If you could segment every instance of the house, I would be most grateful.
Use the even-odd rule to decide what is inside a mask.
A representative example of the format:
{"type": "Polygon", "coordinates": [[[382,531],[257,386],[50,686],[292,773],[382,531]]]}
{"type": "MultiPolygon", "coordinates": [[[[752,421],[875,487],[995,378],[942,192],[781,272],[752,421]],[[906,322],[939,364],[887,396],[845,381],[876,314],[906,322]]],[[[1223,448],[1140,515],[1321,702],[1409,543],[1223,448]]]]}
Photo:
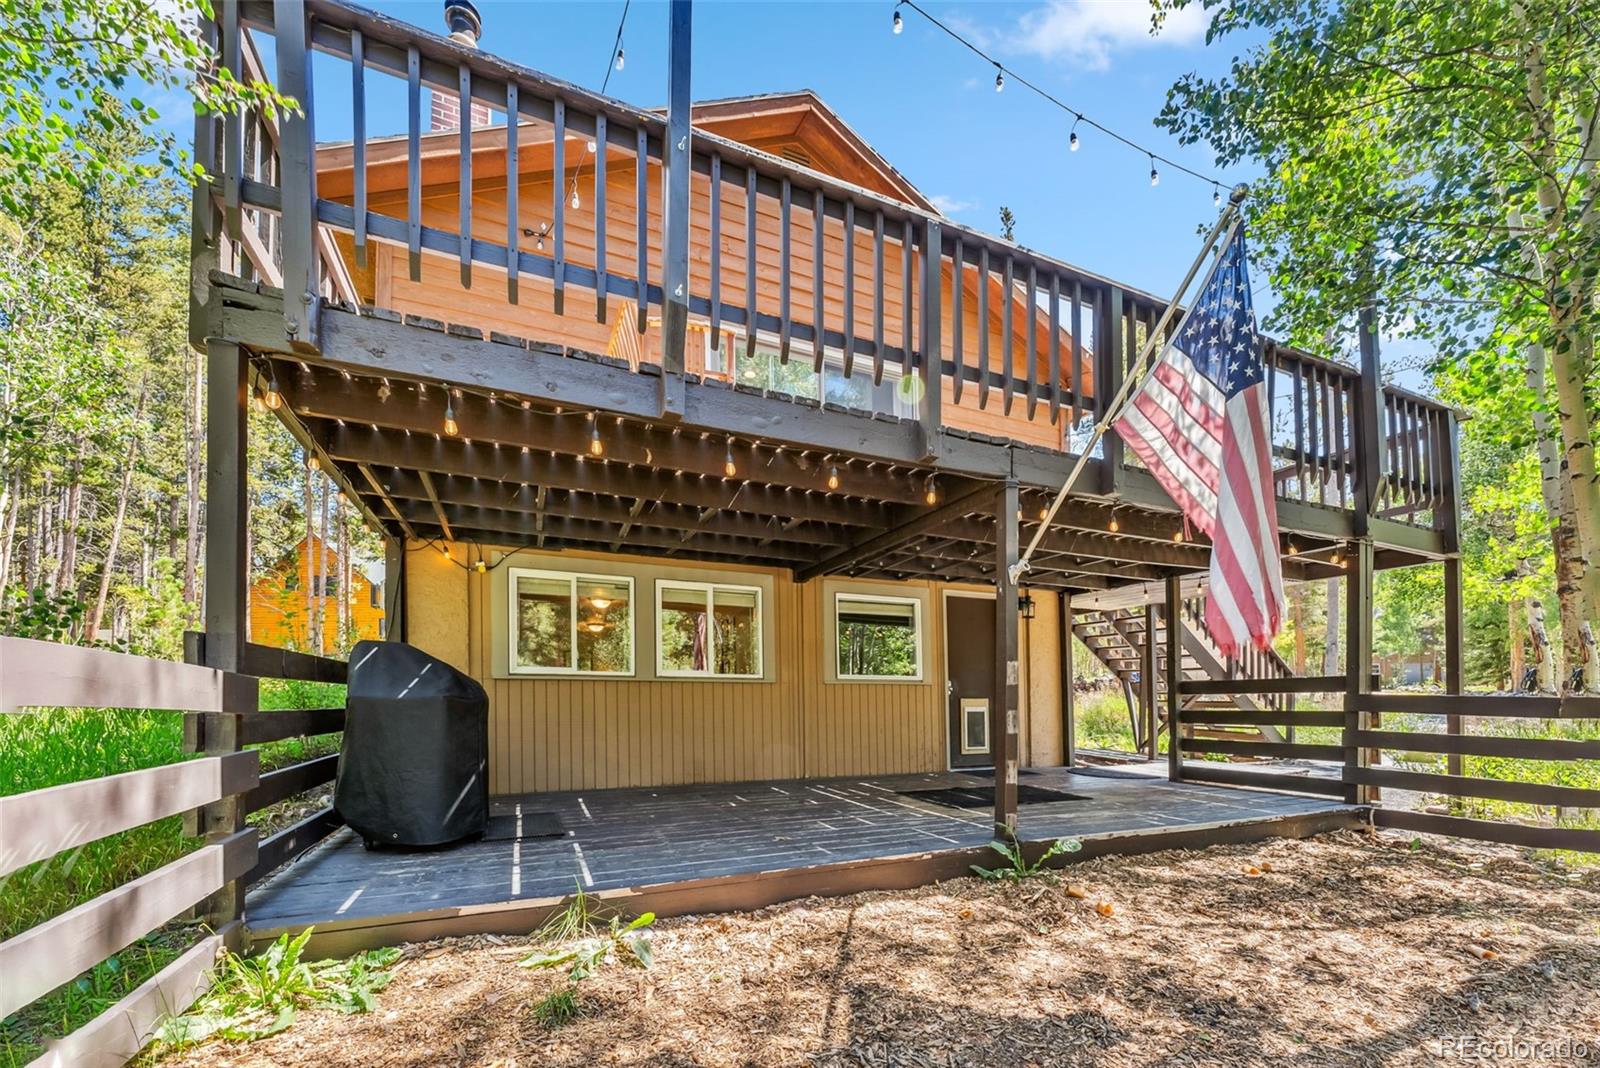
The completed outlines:
{"type": "MultiPolygon", "coordinates": [[[[802,91],[690,103],[678,52],[666,111],[641,110],[479,51],[470,26],[453,40],[331,0],[224,10],[242,77],[268,78],[246,43],[272,36],[279,88],[309,93],[312,51],[342,67],[348,87],[318,106],[353,109],[354,141],[318,141],[317,113],[201,122],[197,155],[223,176],[196,199],[194,341],[206,345],[213,398],[260,396],[385,541],[386,632],[467,671],[489,692],[489,790],[504,801],[619,789],[992,773],[993,826],[1015,832],[1022,770],[1072,767],[1073,633],[1121,680],[1147,760],[1165,736],[1172,782],[1267,786],[1354,803],[1371,797],[1370,746],[1297,743],[1293,729],[1367,712],[1296,711],[1293,693],[1342,691],[1353,709],[1371,689],[1371,581],[1376,570],[1439,561],[1446,571],[1446,677],[1460,680],[1459,523],[1453,410],[1382,382],[1375,335],[1363,328],[1359,370],[1268,339],[1260,352],[1270,397],[1278,536],[1287,580],[1346,579],[1346,672],[1302,680],[1268,653],[1221,657],[1198,609],[1211,550],[1113,432],[1080,457],[1089,427],[1104,419],[1140,354],[1178,327],[1183,310],[1156,295],[952,221],[815,93],[802,91]],[[1351,773],[1307,777],[1190,758],[1233,755],[1316,760],[1351,773]],[[405,101],[400,133],[369,127],[368,90],[405,101]],[[1054,514],[1051,499],[1075,467],[1084,475],[1054,514]],[[1012,571],[1035,538],[1028,571],[1012,571]]],[[[243,643],[227,562],[242,542],[212,538],[203,661],[232,671],[274,655],[243,643]]],[[[219,456],[248,446],[229,405],[209,413],[219,456]]],[[[243,483],[221,467],[209,492],[213,517],[242,506],[243,483]]],[[[316,840],[308,831],[269,846],[274,862],[316,840]]]]}
{"type": "Polygon", "coordinates": [[[314,648],[309,624],[320,607],[323,631],[327,648],[344,647],[358,640],[382,638],[384,634],[384,614],[381,583],[375,583],[353,562],[342,561],[336,548],[309,534],[252,583],[249,592],[249,639],[261,644],[304,651],[314,648]],[[349,576],[343,589],[339,576],[349,576]],[[341,614],[341,597],[347,616],[341,614]]]}

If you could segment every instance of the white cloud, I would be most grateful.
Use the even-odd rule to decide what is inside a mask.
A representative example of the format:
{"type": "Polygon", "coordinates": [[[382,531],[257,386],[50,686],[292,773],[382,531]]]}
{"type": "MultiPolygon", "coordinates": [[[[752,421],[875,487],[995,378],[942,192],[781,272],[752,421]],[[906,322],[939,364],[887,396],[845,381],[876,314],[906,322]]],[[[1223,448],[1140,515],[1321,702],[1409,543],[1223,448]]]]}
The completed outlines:
{"type": "Polygon", "coordinates": [[[1151,36],[1152,6],[1143,0],[1053,0],[1021,16],[1007,44],[1017,51],[1066,62],[1086,70],[1107,70],[1115,53],[1160,45],[1186,46],[1203,40],[1210,16],[1197,3],[1169,13],[1158,36],[1151,36]]]}
{"type": "Polygon", "coordinates": [[[934,194],[929,197],[930,202],[942,215],[950,217],[962,212],[968,211],[977,206],[974,202],[943,194],[934,194]]]}

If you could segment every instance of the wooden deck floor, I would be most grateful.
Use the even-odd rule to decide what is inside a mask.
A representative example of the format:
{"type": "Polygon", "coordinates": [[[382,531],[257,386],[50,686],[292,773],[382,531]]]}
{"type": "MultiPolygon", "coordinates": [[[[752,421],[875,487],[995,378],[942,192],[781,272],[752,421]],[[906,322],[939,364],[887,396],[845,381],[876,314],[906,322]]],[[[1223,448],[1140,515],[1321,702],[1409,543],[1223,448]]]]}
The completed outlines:
{"type": "MultiPolygon", "coordinates": [[[[553,837],[483,840],[432,851],[369,851],[345,828],[250,892],[246,920],[255,938],[315,923],[319,933],[370,931],[341,949],[385,940],[370,929],[391,928],[390,941],[428,931],[529,930],[533,924],[515,909],[557,899],[575,889],[637,892],[639,888],[716,888],[719,892],[684,897],[680,911],[703,911],[876,885],[910,885],[960,873],[992,835],[988,808],[955,809],[907,795],[907,791],[991,785],[986,776],[943,774],[663,787],[545,794],[496,801],[496,811],[532,826],[553,814],[561,832],[553,837]],[[886,858],[922,859],[923,873],[860,872],[860,862],[875,863],[886,858]],[[848,879],[803,879],[780,887],[775,878],[849,872],[848,879]],[[741,897],[729,888],[758,881],[771,885],[741,897]]],[[[1019,834],[1030,841],[1068,835],[1084,838],[1087,853],[1127,852],[1286,833],[1304,834],[1354,822],[1359,810],[1324,800],[1233,788],[1171,783],[1129,770],[1046,768],[1024,774],[1022,783],[1081,797],[1022,806],[1019,834]]]]}

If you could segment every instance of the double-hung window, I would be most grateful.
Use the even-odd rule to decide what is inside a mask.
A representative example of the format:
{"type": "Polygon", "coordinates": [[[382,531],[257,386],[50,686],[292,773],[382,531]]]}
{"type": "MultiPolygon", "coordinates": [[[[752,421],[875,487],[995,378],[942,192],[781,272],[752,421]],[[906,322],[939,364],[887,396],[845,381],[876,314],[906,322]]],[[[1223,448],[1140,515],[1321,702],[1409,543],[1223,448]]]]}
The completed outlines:
{"type": "Polygon", "coordinates": [[[634,583],[627,577],[511,568],[509,572],[510,672],[516,674],[585,675],[632,675],[634,671],[634,583]]]}
{"type": "Polygon", "coordinates": [[[922,676],[922,646],[921,603],[919,599],[842,593],[835,596],[836,675],[841,680],[920,680],[922,676]]]}
{"type": "Polygon", "coordinates": [[[762,590],[758,587],[663,580],[656,583],[657,675],[669,677],[761,678],[762,674],[762,590]]]}

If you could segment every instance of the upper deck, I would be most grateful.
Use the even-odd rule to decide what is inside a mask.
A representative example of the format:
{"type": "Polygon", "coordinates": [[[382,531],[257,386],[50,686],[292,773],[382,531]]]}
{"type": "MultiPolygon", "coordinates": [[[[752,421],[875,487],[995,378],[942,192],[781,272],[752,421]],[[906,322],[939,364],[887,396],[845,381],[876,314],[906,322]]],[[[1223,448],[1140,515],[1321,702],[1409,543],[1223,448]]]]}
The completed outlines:
{"type": "MultiPolygon", "coordinates": [[[[308,0],[309,20],[282,17],[298,5],[228,4],[217,28],[229,66],[304,101],[332,69],[350,114],[256,115],[199,124],[197,154],[217,176],[196,198],[196,337],[235,340],[257,355],[263,390],[285,353],[286,420],[327,456],[350,492],[385,526],[401,517],[334,441],[354,423],[401,435],[438,431],[436,405],[449,397],[469,440],[529,444],[506,428],[505,396],[533,409],[602,411],[638,429],[638,449],[606,456],[683,471],[659,446],[659,427],[693,431],[736,470],[770,469],[773,450],[799,450],[808,490],[835,489],[818,464],[852,464],[880,502],[917,501],[929,476],[963,480],[1018,479],[1025,495],[1055,488],[1165,309],[1164,299],[943,218],[890,168],[860,167],[849,181],[753,146],[750,123],[710,107],[695,122],[643,111],[406,24],[331,0],[308,0]],[[425,91],[454,99],[468,123],[449,133],[428,132],[425,91]],[[404,100],[404,134],[368,135],[369,100],[404,100]],[[210,285],[213,269],[275,287],[250,294],[210,285]],[[348,142],[318,143],[318,123],[355,134],[348,142]],[[245,44],[254,36],[274,62],[270,73],[245,44]],[[353,377],[375,382],[364,398],[339,384],[353,377]]],[[[1366,372],[1271,342],[1266,345],[1281,527],[1328,554],[1345,538],[1369,536],[1398,563],[1454,552],[1456,541],[1455,415],[1448,407],[1378,382],[1376,343],[1363,337],[1366,372]]],[[[1082,485],[1085,500],[1171,514],[1172,502],[1109,434],[1082,485]]],[[[585,455],[591,433],[552,439],[552,451],[585,455]]],[[[388,451],[403,468],[411,443],[394,441],[388,451]]]]}

